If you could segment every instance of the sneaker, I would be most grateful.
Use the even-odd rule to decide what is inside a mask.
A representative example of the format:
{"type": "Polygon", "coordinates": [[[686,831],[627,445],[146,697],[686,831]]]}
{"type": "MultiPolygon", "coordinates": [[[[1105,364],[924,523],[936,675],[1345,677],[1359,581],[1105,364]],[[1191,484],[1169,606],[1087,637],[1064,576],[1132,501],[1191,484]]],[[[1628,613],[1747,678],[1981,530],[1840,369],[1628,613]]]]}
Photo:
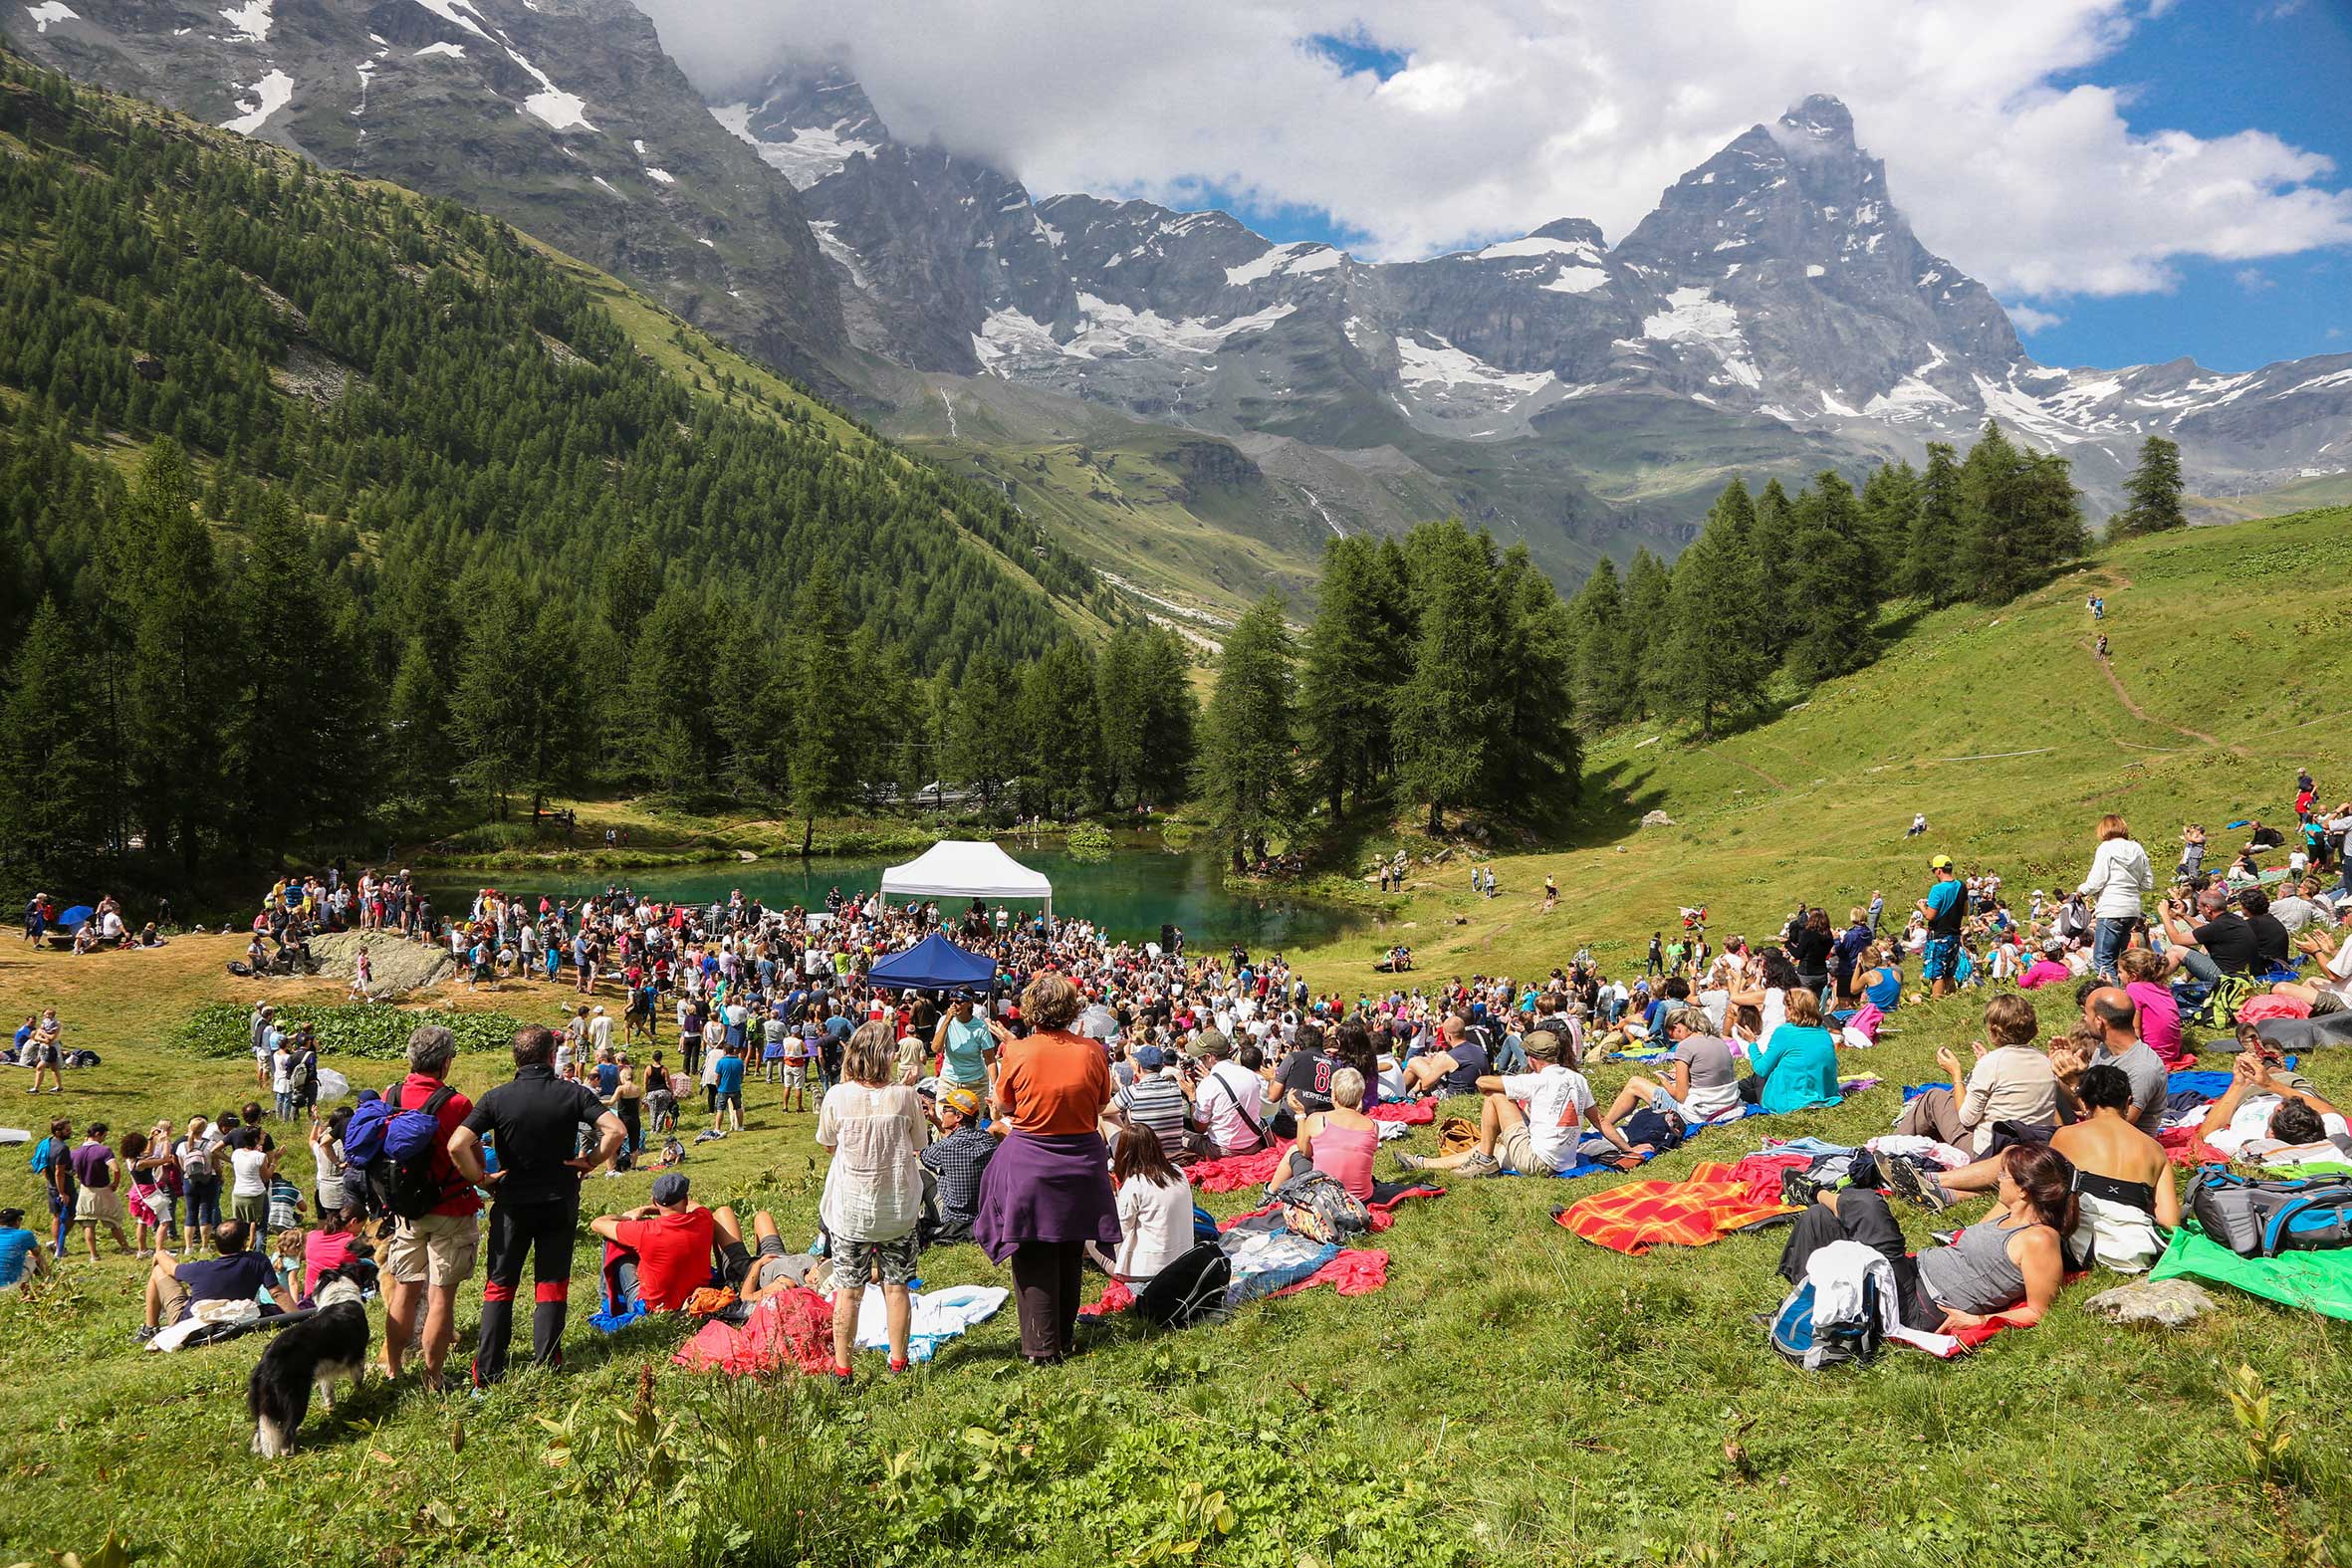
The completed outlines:
{"type": "Polygon", "coordinates": [[[156,1326],[142,1324],[134,1331],[134,1343],[144,1344],[154,1339],[159,1331],[156,1326]]]}
{"type": "Polygon", "coordinates": [[[1456,1169],[1455,1174],[1464,1178],[1485,1178],[1499,1176],[1503,1170],[1501,1163],[1493,1155],[1474,1152],[1464,1164],[1456,1169]]]}
{"type": "Polygon", "coordinates": [[[1881,1173],[1887,1186],[1894,1195],[1931,1213],[1940,1213],[1952,1207],[1956,1200],[1934,1178],[1908,1160],[1894,1159],[1884,1162],[1881,1173]]]}
{"type": "Polygon", "coordinates": [[[1408,1173],[1419,1173],[1426,1168],[1425,1158],[1402,1150],[1395,1152],[1392,1157],[1398,1169],[1408,1173]]]}
{"type": "Polygon", "coordinates": [[[1822,1189],[1820,1184],[1803,1171],[1791,1168],[1781,1172],[1781,1200],[1783,1204],[1804,1207],[1811,1205],[1822,1189]]]}

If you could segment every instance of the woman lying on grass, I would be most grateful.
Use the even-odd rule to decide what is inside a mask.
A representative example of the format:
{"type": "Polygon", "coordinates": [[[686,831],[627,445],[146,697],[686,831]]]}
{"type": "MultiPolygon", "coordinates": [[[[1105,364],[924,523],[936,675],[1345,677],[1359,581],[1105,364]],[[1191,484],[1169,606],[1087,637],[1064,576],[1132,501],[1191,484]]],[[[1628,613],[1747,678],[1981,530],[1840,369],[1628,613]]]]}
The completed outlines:
{"type": "Polygon", "coordinates": [[[1988,1217],[1958,1233],[1952,1244],[1910,1255],[1885,1198],[1875,1191],[1857,1188],[1820,1193],[1796,1221],[1778,1269],[1793,1285],[1806,1279],[1806,1264],[1815,1249],[1846,1238],[1880,1251],[1893,1265],[1898,1286],[1900,1320],[1911,1329],[1949,1333],[1998,1321],[2020,1327],[2038,1322],[2056,1298],[2065,1271],[2062,1238],[2074,1232],[2079,1214],[2071,1162],[2043,1145],[2017,1144],[1999,1156],[1998,1205],[1988,1217]]]}

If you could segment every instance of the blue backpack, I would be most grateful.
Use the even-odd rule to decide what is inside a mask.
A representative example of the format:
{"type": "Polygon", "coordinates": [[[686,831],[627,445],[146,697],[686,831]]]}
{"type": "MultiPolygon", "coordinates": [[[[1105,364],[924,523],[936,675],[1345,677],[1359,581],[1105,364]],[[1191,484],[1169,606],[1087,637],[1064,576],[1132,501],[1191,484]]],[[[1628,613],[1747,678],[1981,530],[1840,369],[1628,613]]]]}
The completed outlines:
{"type": "Polygon", "coordinates": [[[1887,1303],[1881,1302],[1875,1278],[1864,1278],[1861,1314],[1853,1319],[1817,1326],[1813,1320],[1815,1291],[1810,1279],[1798,1283],[1772,1317],[1767,1334],[1773,1348],[1785,1359],[1811,1372],[1842,1363],[1868,1363],[1878,1354],[1884,1343],[1887,1303]]]}
{"type": "Polygon", "coordinates": [[[402,1219],[417,1220],[430,1212],[458,1188],[435,1178],[434,1159],[443,1149],[438,1117],[456,1091],[444,1083],[417,1109],[397,1109],[397,1086],[378,1100],[361,1103],[347,1125],[345,1143],[348,1166],[362,1171],[372,1207],[402,1219]]]}

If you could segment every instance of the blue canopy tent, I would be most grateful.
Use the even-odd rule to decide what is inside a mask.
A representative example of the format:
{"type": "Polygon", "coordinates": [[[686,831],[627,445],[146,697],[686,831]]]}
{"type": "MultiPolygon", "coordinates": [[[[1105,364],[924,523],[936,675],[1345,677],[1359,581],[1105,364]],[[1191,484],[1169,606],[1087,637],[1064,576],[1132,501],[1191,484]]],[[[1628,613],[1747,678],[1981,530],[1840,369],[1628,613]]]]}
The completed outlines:
{"type": "Polygon", "coordinates": [[[995,960],[963,950],[936,931],[913,948],[878,961],[869,973],[869,981],[876,989],[934,991],[985,994],[992,985],[998,969],[995,960]]]}

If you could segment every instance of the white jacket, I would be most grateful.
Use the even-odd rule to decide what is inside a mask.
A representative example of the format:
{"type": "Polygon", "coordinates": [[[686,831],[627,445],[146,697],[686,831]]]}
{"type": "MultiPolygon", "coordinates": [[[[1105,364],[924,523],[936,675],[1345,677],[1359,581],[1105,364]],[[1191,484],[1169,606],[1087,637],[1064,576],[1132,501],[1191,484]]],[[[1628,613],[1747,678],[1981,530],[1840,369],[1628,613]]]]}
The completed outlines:
{"type": "Polygon", "coordinates": [[[2092,914],[2099,919],[2131,918],[2143,915],[2143,896],[2154,889],[2153,869],[2144,847],[2128,837],[2104,840],[2098,844],[2089,872],[2077,891],[2095,898],[2092,914]]]}

